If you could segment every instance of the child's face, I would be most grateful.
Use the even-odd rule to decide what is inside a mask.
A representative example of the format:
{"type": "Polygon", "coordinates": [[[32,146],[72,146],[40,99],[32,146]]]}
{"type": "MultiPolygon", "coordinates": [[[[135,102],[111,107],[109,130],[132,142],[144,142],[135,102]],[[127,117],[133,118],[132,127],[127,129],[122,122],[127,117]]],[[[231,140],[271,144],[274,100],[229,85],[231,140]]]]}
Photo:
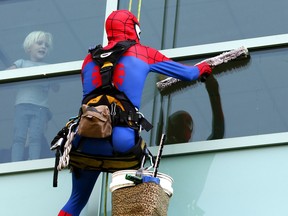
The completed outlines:
{"type": "Polygon", "coordinates": [[[37,62],[42,61],[45,57],[48,51],[49,46],[46,42],[45,40],[41,39],[31,45],[29,49],[29,52],[31,61],[33,61],[37,62]]]}

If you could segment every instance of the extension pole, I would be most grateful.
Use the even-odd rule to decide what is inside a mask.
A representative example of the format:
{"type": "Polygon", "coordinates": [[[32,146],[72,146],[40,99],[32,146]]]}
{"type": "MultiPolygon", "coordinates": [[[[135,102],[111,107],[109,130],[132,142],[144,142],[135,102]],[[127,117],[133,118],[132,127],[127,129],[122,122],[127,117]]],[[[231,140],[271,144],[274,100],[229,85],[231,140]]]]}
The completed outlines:
{"type": "Polygon", "coordinates": [[[159,146],[157,157],[155,162],[154,167],[153,177],[156,177],[157,175],[158,169],[160,162],[162,154],[163,146],[164,148],[164,143],[166,136],[165,134],[162,134],[159,146]]]}
{"type": "Polygon", "coordinates": [[[56,150],[55,157],[54,173],[53,174],[53,187],[57,187],[58,183],[58,171],[57,167],[59,163],[60,153],[60,147],[58,146],[56,150]]]}

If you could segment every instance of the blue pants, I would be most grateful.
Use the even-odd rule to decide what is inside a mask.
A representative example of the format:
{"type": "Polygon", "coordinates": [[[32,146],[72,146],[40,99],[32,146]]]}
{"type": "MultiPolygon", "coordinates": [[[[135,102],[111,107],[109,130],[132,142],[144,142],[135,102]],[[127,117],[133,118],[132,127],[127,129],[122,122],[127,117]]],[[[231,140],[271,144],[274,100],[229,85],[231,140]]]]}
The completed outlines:
{"type": "Polygon", "coordinates": [[[50,112],[48,108],[31,104],[20,104],[15,106],[14,136],[12,148],[11,161],[19,161],[24,160],[24,150],[27,139],[29,142],[28,144],[29,148],[28,159],[39,159],[41,151],[41,145],[45,137],[44,133],[46,129],[48,122],[51,116],[50,112]]]}
{"type": "MultiPolygon", "coordinates": [[[[73,146],[77,148],[80,143],[81,145],[82,152],[91,154],[104,155],[113,155],[113,151],[121,152],[123,153],[129,151],[135,144],[135,132],[133,129],[126,127],[114,127],[112,134],[112,144],[109,140],[101,139],[80,138],[77,134],[73,141],[73,146]]],[[[95,184],[98,177],[101,172],[100,171],[80,170],[75,171],[77,172],[72,172],[72,192],[70,197],[68,201],[65,205],[60,211],[58,216],[66,215],[69,216],[78,216],[87,203],[95,184]]]]}

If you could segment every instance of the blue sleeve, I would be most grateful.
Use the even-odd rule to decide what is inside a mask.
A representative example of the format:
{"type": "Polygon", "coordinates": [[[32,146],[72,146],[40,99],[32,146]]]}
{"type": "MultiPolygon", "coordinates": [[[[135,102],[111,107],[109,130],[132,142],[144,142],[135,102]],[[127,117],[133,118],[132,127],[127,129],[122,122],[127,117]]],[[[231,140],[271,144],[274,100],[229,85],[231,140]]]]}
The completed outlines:
{"type": "Polygon", "coordinates": [[[165,61],[156,63],[150,65],[150,70],[154,72],[160,73],[170,77],[172,77],[186,81],[188,81],[195,80],[199,78],[199,71],[198,67],[194,66],[190,66],[186,65],[170,60],[167,60],[169,61],[165,61]]]}

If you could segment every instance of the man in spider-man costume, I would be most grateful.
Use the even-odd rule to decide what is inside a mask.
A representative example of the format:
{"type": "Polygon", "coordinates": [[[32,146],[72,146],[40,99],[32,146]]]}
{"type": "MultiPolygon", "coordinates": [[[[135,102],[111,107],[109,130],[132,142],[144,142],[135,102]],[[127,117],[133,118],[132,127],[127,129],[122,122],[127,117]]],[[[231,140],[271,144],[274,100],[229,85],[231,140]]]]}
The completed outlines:
{"type": "MultiPolygon", "coordinates": [[[[144,86],[145,80],[149,72],[154,72],[177,78],[183,80],[195,80],[199,78],[204,74],[209,74],[213,71],[207,63],[202,63],[196,66],[188,66],[173,61],[154,49],[140,44],[140,25],[136,17],[130,12],[126,10],[117,10],[110,14],[106,21],[106,30],[108,38],[108,45],[103,49],[108,50],[114,47],[118,41],[133,40],[137,43],[131,47],[121,56],[113,73],[113,82],[118,89],[126,94],[136,108],[140,109],[140,102],[144,86]]],[[[96,181],[101,171],[78,170],[77,174],[72,171],[72,193],[68,201],[57,216],[78,216],[87,203],[96,181]]],[[[113,155],[113,151],[126,152],[135,145],[135,132],[132,128],[126,127],[116,127],[113,128],[112,139],[108,140],[102,139],[101,140],[89,139],[81,140],[82,147],[82,151],[92,154],[113,155]],[[91,145],[91,142],[97,142],[97,145],[91,145]]],[[[102,83],[98,65],[93,61],[90,52],[84,60],[82,67],[82,71],[81,75],[83,88],[83,99],[96,88],[101,86],[102,83]]]]}

